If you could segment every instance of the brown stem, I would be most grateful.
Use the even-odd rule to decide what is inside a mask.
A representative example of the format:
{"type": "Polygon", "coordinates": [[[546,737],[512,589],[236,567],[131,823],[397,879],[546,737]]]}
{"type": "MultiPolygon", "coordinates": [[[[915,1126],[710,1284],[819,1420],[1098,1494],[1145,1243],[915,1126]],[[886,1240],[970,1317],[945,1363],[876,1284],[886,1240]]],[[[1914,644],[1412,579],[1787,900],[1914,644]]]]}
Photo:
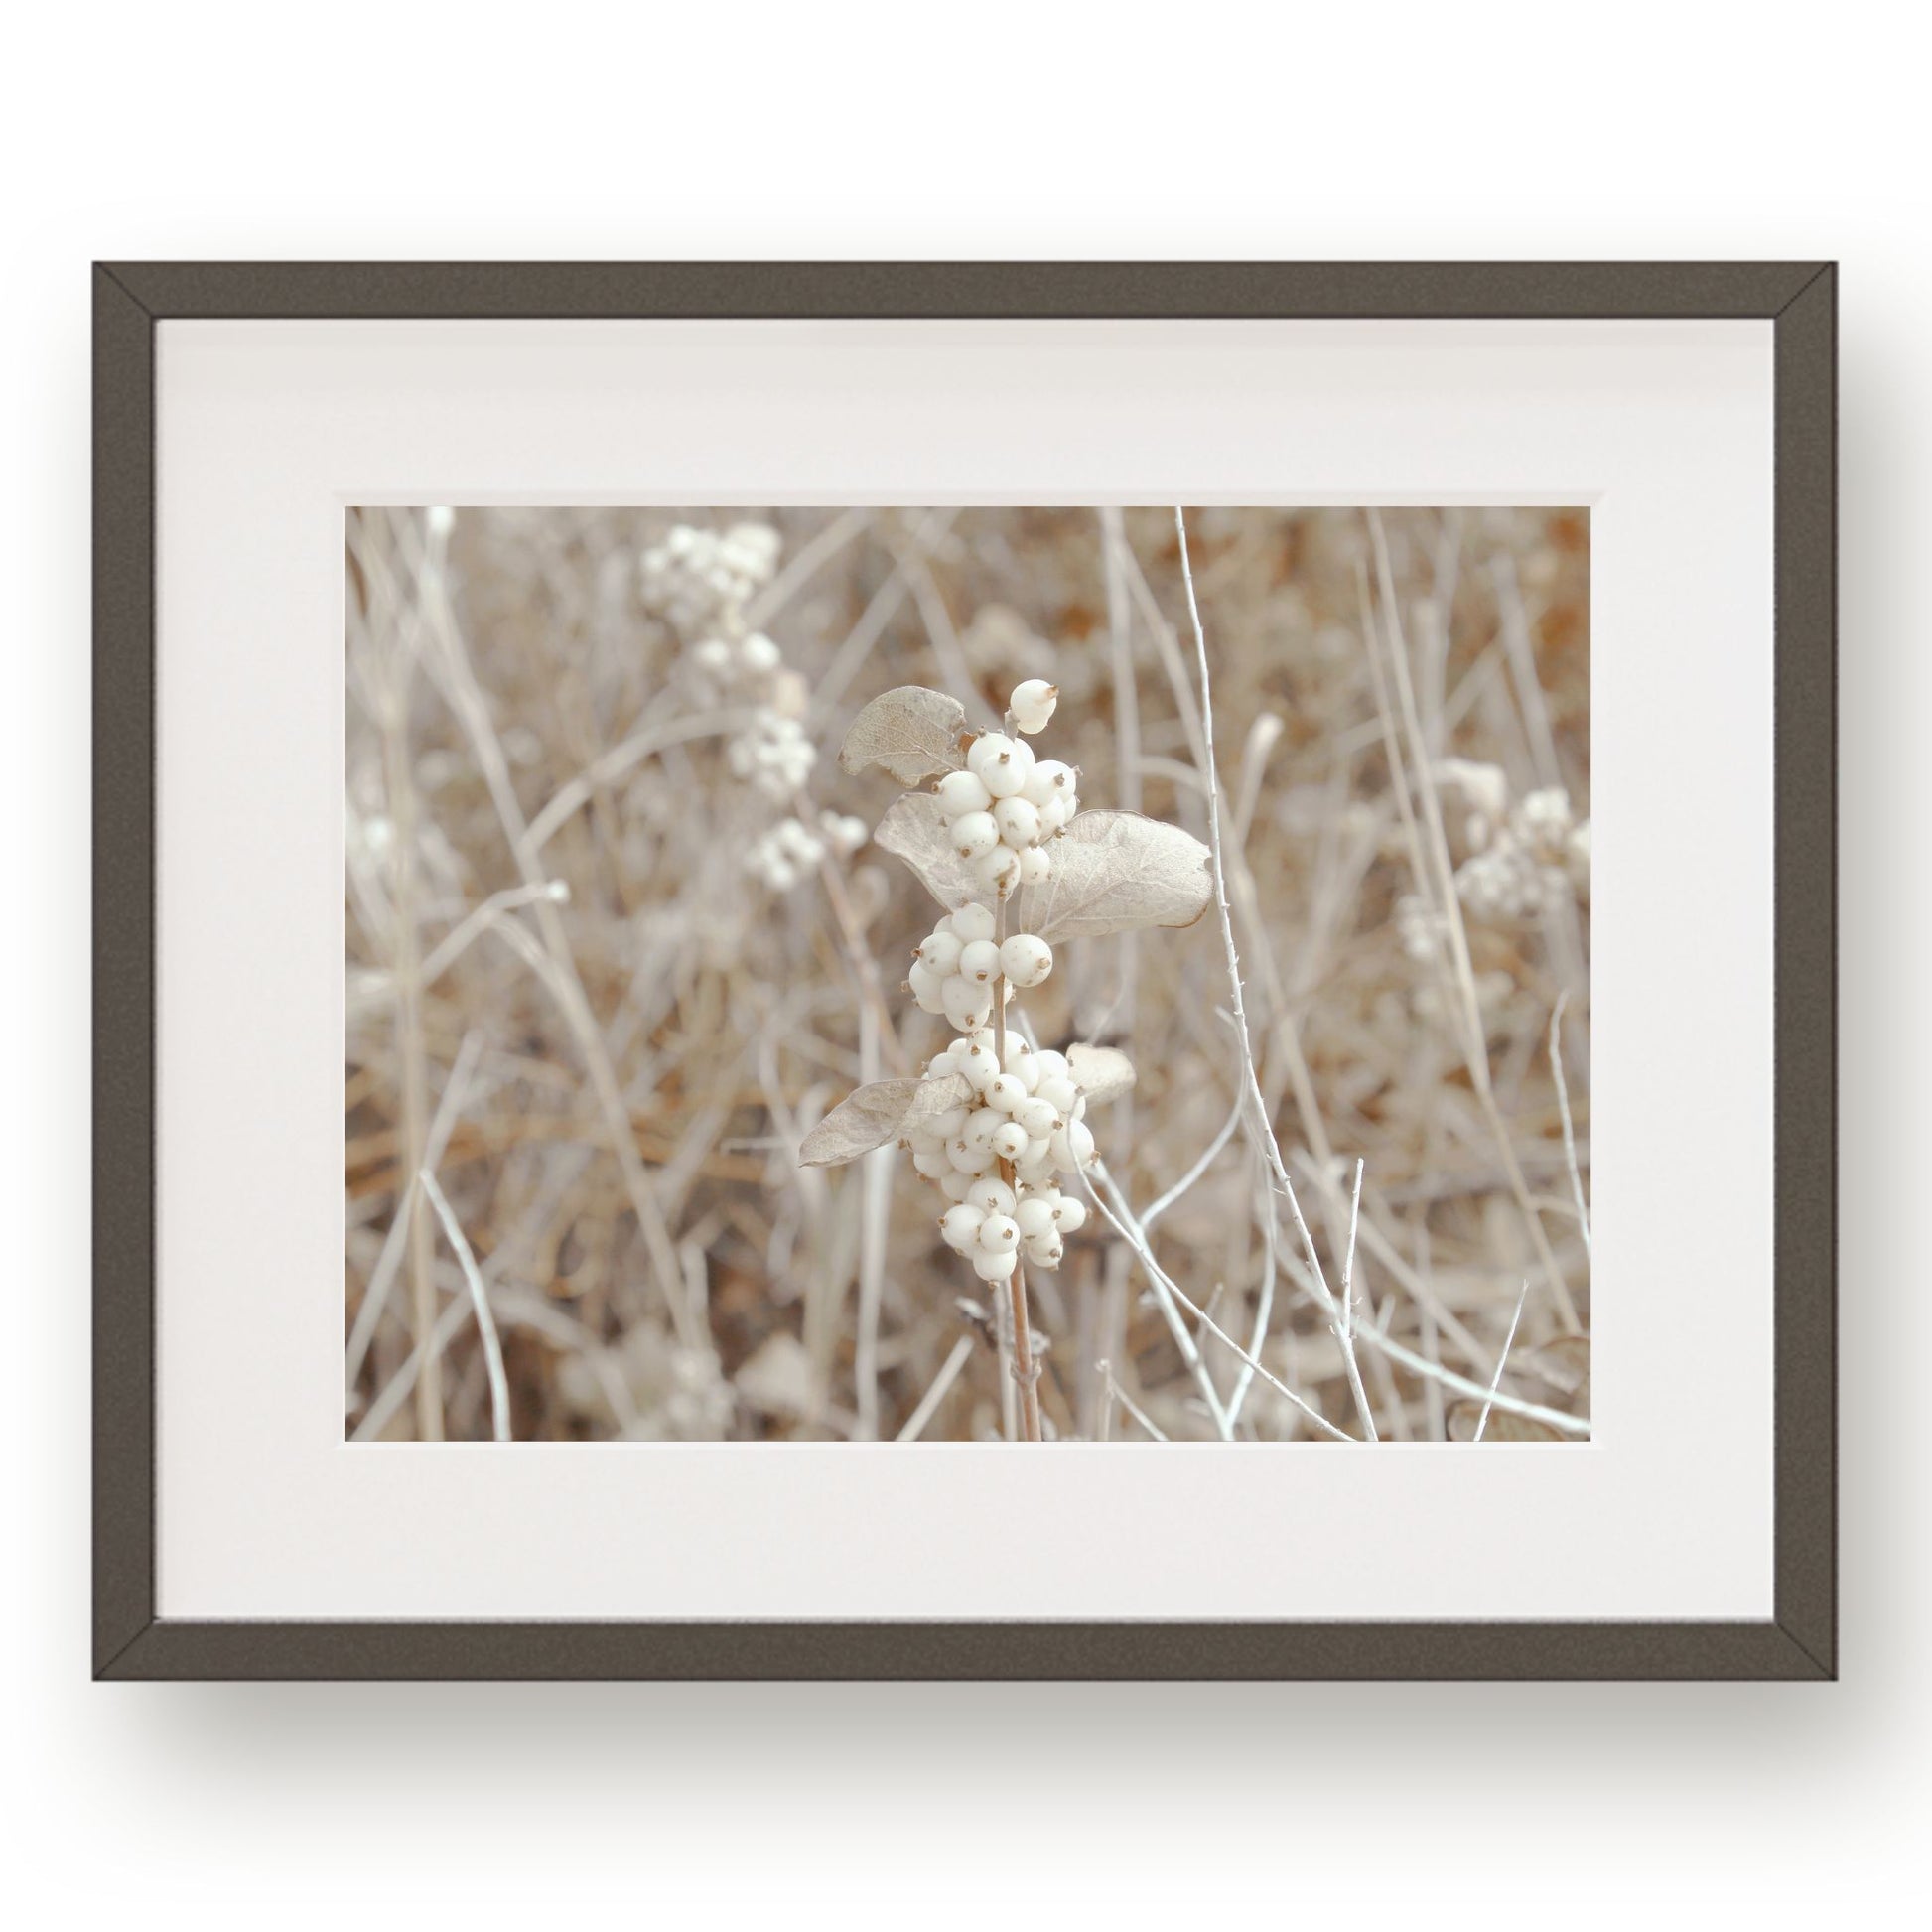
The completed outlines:
{"type": "MultiPolygon", "coordinates": [[[[1018,1256],[1009,1283],[1013,1316],[1015,1361],[1013,1371],[1020,1385],[1025,1440],[1034,1444],[1041,1441],[1037,1395],[1038,1368],[1033,1357],[1028,1311],[1024,1262],[1018,1256]]],[[[1007,980],[1003,970],[995,985],[996,1031],[998,1073],[1005,1073],[1007,980]]],[[[1003,892],[999,897],[996,915],[996,945],[1004,945],[1007,901],[1003,892]]],[[[1014,1165],[1002,1157],[997,1161],[1001,1177],[1018,1199],[1014,1165]]]]}

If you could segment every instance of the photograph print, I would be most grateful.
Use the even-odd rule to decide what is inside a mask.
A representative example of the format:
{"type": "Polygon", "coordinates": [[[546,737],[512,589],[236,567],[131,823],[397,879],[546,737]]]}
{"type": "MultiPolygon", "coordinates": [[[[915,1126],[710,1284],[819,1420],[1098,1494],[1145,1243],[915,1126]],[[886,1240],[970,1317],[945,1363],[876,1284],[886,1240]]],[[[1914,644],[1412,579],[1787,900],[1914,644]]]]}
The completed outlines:
{"type": "Polygon", "coordinates": [[[1568,1445],[1590,1437],[1590,524],[1587,508],[1555,506],[358,506],[345,513],[345,1434],[353,1443],[1568,1445]]]}

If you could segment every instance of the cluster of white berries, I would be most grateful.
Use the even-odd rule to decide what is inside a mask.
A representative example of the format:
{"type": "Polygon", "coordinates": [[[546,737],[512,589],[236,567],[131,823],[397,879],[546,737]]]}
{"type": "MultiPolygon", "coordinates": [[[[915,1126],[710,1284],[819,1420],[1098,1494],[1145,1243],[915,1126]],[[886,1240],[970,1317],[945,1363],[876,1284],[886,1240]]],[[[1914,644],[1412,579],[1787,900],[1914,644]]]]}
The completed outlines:
{"type": "Polygon", "coordinates": [[[641,556],[644,600],[688,639],[683,667],[700,704],[729,701],[758,706],[754,722],[731,741],[726,758],[734,776],[755,786],[774,804],[788,804],[809,779],[817,758],[799,717],[804,695],[800,681],[785,672],[780,647],[766,634],[748,628],[745,604],[774,573],[781,545],[779,531],[765,524],[742,523],[720,531],[679,524],[641,556]]]}
{"type": "Polygon", "coordinates": [[[782,654],[773,640],[762,632],[753,632],[733,638],[722,635],[708,635],[691,648],[687,659],[701,686],[701,695],[710,702],[722,698],[765,694],[782,665],[782,654]]]}
{"type": "Polygon", "coordinates": [[[816,762],[816,753],[800,720],[768,705],[759,709],[750,725],[730,741],[726,760],[734,775],[755,786],[775,804],[786,804],[806,785],[816,762]]]}
{"type": "MultiPolygon", "coordinates": [[[[1060,1183],[1097,1165],[1093,1136],[1083,1118],[1087,1102],[1064,1053],[1036,1049],[996,1011],[1019,990],[1041,985],[1053,971],[1053,951],[1042,937],[1022,931],[1002,938],[994,905],[975,899],[942,917],[915,951],[907,984],[921,1010],[944,1018],[959,1036],[925,1068],[928,1079],[963,1078],[969,1091],[966,1101],[910,1127],[906,1140],[915,1170],[940,1189],[951,1204],[939,1219],[940,1236],[990,1284],[1011,1279],[1021,1258],[1048,1270],[1062,1261],[1062,1239],[1085,1223],[1086,1205],[1060,1183]]],[[[1019,886],[1050,877],[1049,845],[1077,811],[1077,772],[1059,761],[1037,759],[1024,738],[1046,728],[1059,693],[1042,678],[1020,683],[1009,700],[1006,731],[978,737],[968,748],[966,768],[942,777],[935,787],[956,851],[968,862],[983,899],[1001,902],[1019,886]]]]}
{"type": "Polygon", "coordinates": [[[1460,795],[1467,809],[1460,830],[1468,854],[1455,873],[1456,894],[1469,917],[1482,924],[1526,921],[1563,902],[1568,894],[1587,899],[1590,868],[1590,823],[1576,821],[1567,792],[1558,785],[1527,792],[1511,809],[1507,777],[1499,766],[1452,759],[1436,767],[1438,784],[1460,795]]]}
{"type": "MultiPolygon", "coordinates": [[[[1024,739],[991,732],[976,739],[968,750],[966,769],[947,774],[934,787],[958,855],[969,865],[978,888],[1003,899],[1023,884],[1039,884],[1051,875],[1050,841],[1061,833],[1078,808],[1077,770],[1055,759],[1038,759],[1024,739]]],[[[1015,689],[1008,714],[1016,730],[1030,735],[1043,729],[1052,715],[1058,692],[1042,680],[1031,679],[1015,689]]]]}
{"type": "Polygon", "coordinates": [[[1403,895],[1397,900],[1394,908],[1396,929],[1406,955],[1417,964],[1428,965],[1446,955],[1449,933],[1447,918],[1418,895],[1403,895]]]}
{"type": "Polygon", "coordinates": [[[1481,923],[1527,920],[1560,903],[1572,893],[1586,898],[1589,890],[1590,822],[1574,823],[1567,794],[1557,786],[1530,792],[1456,871],[1456,890],[1466,911],[1481,923]]]}
{"type": "Polygon", "coordinates": [[[640,557],[640,575],[645,603],[686,633],[723,620],[736,617],[746,602],[774,575],[782,541],[778,531],[769,525],[745,522],[722,531],[683,524],[674,526],[660,542],[647,548],[640,557]]]}
{"type": "Polygon", "coordinates": [[[1059,1181],[1094,1164],[1094,1140],[1082,1117],[1086,1104],[1062,1053],[1036,1050],[1016,1034],[1009,1034],[1002,1067],[994,1030],[982,1028],[964,1035],[928,1064],[929,1077],[963,1076],[972,1090],[969,1101],[914,1128],[909,1141],[915,1170],[938,1186],[953,1204],[940,1218],[940,1233],[950,1247],[971,1259],[980,1278],[992,1282],[1011,1277],[1019,1254],[1040,1267],[1055,1268],[1062,1257],[1061,1236],[1077,1231],[1087,1217],[1083,1201],[1062,1191],[1059,1181]],[[1002,1163],[1013,1173],[1011,1182],[1002,1176],[1002,1163]]]}
{"type": "Polygon", "coordinates": [[[907,984],[921,1010],[944,1018],[964,1034],[986,1027],[992,1015],[996,988],[1019,989],[1040,985],[1050,973],[1054,959],[1049,945],[1035,935],[1019,933],[998,942],[995,914],[983,904],[970,902],[941,920],[915,951],[907,984]]]}
{"type": "Polygon", "coordinates": [[[802,720],[807,694],[803,679],[787,669],[774,639],[750,627],[746,606],[775,574],[783,540],[768,523],[741,522],[721,531],[679,523],[641,554],[639,569],[645,604],[672,626],[683,640],[682,679],[698,705],[726,703],[754,707],[751,722],[733,736],[724,751],[728,770],[772,805],[795,812],[755,841],[746,854],[746,870],[773,892],[788,891],[814,870],[829,848],[845,856],[870,836],[862,822],[824,812],[815,830],[797,804],[818,760],[802,720]]]}
{"type": "Polygon", "coordinates": [[[1568,862],[1575,825],[1568,795],[1561,787],[1546,787],[1525,795],[1513,817],[1510,829],[1543,865],[1562,866],[1568,862]]]}
{"type": "Polygon", "coordinates": [[[816,828],[795,817],[787,817],[759,838],[746,854],[746,869],[772,892],[787,892],[822,861],[828,850],[846,858],[863,846],[870,835],[864,820],[828,810],[820,814],[816,828]]]}

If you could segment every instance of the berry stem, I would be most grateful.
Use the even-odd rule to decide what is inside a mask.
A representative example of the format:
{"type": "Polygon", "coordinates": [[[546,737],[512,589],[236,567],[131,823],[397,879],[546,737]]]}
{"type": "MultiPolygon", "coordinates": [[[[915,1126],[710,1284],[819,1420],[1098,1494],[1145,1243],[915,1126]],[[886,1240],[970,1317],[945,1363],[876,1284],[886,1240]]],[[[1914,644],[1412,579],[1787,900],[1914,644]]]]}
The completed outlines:
{"type": "MultiPolygon", "coordinates": [[[[1033,1358],[1028,1312],[1024,1254],[1019,1254],[1009,1281],[1013,1317],[1015,1360],[1014,1372],[1020,1384],[1024,1437],[1033,1444],[1041,1441],[1037,1394],[1037,1369],[1033,1358]]],[[[995,985],[997,1073],[1006,1072],[1007,1024],[1006,1020],[1007,984],[1003,966],[995,985]]],[[[1005,945],[1007,895],[1001,893],[996,899],[996,947],[1005,945]]],[[[1014,1163],[1000,1156],[997,1163],[1003,1182],[1018,1195],[1014,1163]]]]}

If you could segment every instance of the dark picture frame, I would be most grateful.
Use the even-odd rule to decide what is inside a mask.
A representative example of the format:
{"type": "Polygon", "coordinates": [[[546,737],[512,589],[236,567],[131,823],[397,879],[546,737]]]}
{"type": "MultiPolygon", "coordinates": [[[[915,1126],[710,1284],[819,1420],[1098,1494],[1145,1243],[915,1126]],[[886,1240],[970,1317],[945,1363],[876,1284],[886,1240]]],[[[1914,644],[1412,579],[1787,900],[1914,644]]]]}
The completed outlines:
{"type": "Polygon", "coordinates": [[[150,263],[95,265],[93,289],[94,748],[93,1668],[97,1678],[1120,1678],[1831,1679],[1837,1677],[1836,1424],[1836,265],[1813,263],[1023,264],[150,263]],[[1772,323],[1775,366],[1775,832],[1774,1616],[1762,1622],[187,1622],[158,1617],[155,1585],[155,364],[157,324],[174,319],[860,318],[1762,319],[1772,323]]]}

